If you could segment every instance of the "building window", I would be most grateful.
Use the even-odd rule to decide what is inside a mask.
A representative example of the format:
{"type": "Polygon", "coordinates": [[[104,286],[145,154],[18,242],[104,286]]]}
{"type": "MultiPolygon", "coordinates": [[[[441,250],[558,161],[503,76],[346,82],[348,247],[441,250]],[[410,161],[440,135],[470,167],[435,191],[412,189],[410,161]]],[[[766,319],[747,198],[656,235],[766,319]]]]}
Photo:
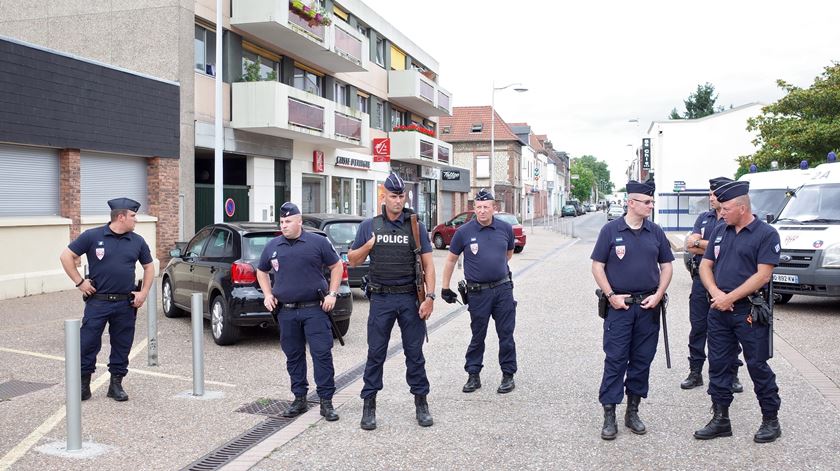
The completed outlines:
{"type": "Polygon", "coordinates": [[[279,77],[279,63],[274,61],[270,58],[255,53],[247,50],[243,50],[242,55],[242,81],[278,81],[279,77]]]}
{"type": "Polygon", "coordinates": [[[199,72],[214,76],[215,72],[216,38],[215,32],[199,25],[195,25],[195,38],[194,42],[195,48],[195,70],[199,72]]]}
{"type": "Polygon", "coordinates": [[[375,60],[376,64],[381,65],[383,68],[385,64],[384,60],[385,56],[385,42],[384,38],[377,36],[376,41],[376,49],[375,60]]]}
{"type": "Polygon", "coordinates": [[[490,178],[490,167],[489,156],[477,156],[475,159],[476,168],[475,170],[476,174],[476,178],[490,178]]]}
{"type": "Polygon", "coordinates": [[[407,124],[407,118],[406,113],[398,109],[392,107],[391,112],[391,130],[395,127],[400,126],[407,124]]]}
{"type": "Polygon", "coordinates": [[[370,114],[370,101],[369,97],[359,94],[357,97],[358,110],[364,113],[370,114]]]}
{"type": "Polygon", "coordinates": [[[479,133],[482,132],[483,127],[482,123],[474,123],[476,124],[472,124],[471,131],[471,132],[475,133],[479,133]]]}
{"type": "Polygon", "coordinates": [[[451,131],[451,126],[444,126],[442,129],[441,133],[444,134],[449,134],[451,131]]]}
{"type": "Polygon", "coordinates": [[[376,102],[374,106],[374,112],[376,119],[376,123],[375,127],[378,129],[383,130],[384,126],[384,107],[382,102],[376,102]]]}
{"type": "Polygon", "coordinates": [[[313,94],[318,96],[322,96],[322,86],[323,78],[320,76],[308,70],[297,67],[295,67],[294,72],[293,87],[313,94]]]}
{"type": "Polygon", "coordinates": [[[346,106],[350,106],[349,85],[336,81],[334,86],[335,98],[335,102],[342,105],[346,106]]]}

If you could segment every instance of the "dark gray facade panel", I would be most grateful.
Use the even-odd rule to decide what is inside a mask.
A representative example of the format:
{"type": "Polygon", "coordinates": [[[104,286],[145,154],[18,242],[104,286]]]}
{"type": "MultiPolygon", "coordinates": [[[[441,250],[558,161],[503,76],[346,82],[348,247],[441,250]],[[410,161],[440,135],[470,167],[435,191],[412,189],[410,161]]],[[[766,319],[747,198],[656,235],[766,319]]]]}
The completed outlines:
{"type": "Polygon", "coordinates": [[[0,38],[0,141],[64,148],[73,148],[133,155],[178,158],[180,134],[179,118],[180,106],[180,89],[178,85],[141,76],[9,41],[0,38]]]}
{"type": "Polygon", "coordinates": [[[453,192],[470,192],[470,170],[456,167],[443,167],[441,170],[442,175],[440,180],[441,184],[440,191],[453,192]],[[458,180],[450,180],[448,178],[457,176],[458,180]]]}

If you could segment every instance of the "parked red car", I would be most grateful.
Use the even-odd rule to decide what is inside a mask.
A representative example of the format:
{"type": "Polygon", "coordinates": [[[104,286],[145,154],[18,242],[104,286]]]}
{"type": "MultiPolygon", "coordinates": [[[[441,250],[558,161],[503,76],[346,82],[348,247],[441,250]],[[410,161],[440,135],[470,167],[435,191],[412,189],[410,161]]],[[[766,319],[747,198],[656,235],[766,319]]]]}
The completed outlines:
{"type": "MultiPolygon", "coordinates": [[[[474,218],[474,211],[468,211],[459,214],[447,221],[434,227],[431,232],[433,245],[438,249],[444,249],[450,244],[455,232],[460,226],[474,218]]],[[[515,244],[514,253],[520,253],[524,249],[526,242],[526,236],[522,226],[513,214],[502,212],[498,212],[493,216],[512,225],[515,238],[515,244]]]]}

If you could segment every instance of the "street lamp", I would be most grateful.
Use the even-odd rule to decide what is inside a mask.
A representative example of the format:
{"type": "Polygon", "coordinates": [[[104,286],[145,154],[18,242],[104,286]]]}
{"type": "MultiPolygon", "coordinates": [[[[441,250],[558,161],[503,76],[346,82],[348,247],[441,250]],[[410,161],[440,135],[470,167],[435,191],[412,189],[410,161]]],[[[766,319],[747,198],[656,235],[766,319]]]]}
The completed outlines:
{"type": "Polygon", "coordinates": [[[529,90],[521,83],[514,83],[501,87],[496,87],[494,81],[493,83],[491,98],[491,147],[489,163],[490,167],[489,178],[489,185],[491,193],[493,193],[495,198],[494,177],[495,143],[495,94],[496,90],[502,90],[513,87],[514,90],[521,93],[529,90]]]}

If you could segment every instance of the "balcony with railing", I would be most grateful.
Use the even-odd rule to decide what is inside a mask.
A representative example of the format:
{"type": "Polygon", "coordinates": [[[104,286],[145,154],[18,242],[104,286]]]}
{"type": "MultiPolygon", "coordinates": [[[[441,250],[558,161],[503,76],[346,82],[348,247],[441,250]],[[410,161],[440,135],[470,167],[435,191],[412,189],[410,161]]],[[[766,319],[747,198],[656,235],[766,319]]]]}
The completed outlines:
{"type": "Polygon", "coordinates": [[[370,144],[369,115],[360,112],[326,99],[278,82],[263,81],[259,82],[241,82],[232,84],[232,127],[246,131],[304,141],[335,148],[367,148],[370,144]]]}
{"type": "Polygon", "coordinates": [[[417,113],[423,116],[452,116],[451,93],[441,88],[434,82],[416,70],[393,70],[389,72],[388,97],[390,101],[417,113]]]}
{"type": "Polygon", "coordinates": [[[416,131],[400,131],[388,133],[391,140],[391,158],[394,160],[434,167],[441,167],[451,165],[452,145],[438,139],[416,131]]]}
{"type": "Polygon", "coordinates": [[[280,50],[301,58],[328,73],[351,72],[360,72],[368,70],[369,49],[368,40],[362,33],[334,15],[326,15],[330,24],[324,25],[324,21],[311,19],[299,13],[291,0],[232,0],[233,7],[231,21],[231,26],[248,33],[274,46],[280,50]]]}

